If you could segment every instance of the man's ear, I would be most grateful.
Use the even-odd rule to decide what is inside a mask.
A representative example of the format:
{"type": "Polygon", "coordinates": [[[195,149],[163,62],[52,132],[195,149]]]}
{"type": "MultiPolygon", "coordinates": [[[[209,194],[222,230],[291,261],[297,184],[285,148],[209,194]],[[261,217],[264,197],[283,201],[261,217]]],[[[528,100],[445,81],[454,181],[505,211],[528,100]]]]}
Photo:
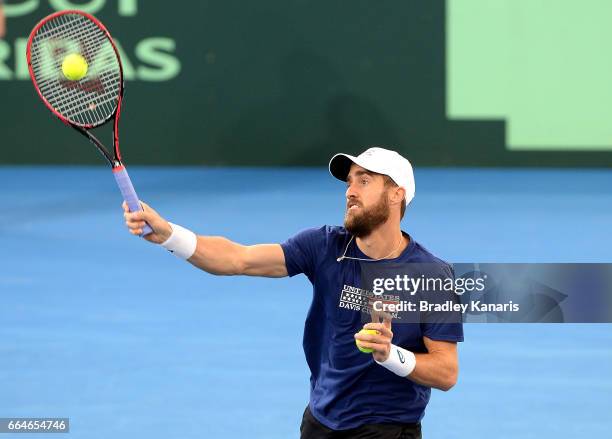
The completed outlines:
{"type": "Polygon", "coordinates": [[[403,199],[404,201],[406,190],[402,187],[396,186],[398,187],[392,187],[389,195],[389,199],[392,204],[401,203],[403,199]]]}

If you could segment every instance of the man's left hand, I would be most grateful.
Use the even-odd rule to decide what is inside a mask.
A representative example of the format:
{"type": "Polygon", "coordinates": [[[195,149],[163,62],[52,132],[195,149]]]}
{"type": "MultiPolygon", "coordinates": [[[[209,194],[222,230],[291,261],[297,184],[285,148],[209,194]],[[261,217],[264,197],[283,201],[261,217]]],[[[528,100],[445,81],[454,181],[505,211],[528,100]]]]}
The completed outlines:
{"type": "Polygon", "coordinates": [[[365,348],[373,349],[372,355],[375,360],[379,362],[385,361],[389,355],[393,334],[391,330],[391,319],[384,318],[383,323],[369,323],[363,326],[363,329],[377,330],[379,334],[374,334],[358,333],[354,335],[355,339],[359,341],[359,345],[365,348]]]}

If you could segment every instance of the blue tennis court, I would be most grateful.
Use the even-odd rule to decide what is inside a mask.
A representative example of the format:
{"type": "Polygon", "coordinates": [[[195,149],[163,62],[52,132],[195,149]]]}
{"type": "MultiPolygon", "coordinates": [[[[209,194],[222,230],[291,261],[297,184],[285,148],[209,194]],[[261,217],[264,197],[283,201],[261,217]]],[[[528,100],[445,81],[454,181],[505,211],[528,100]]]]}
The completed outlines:
{"type": "MultiPolygon", "coordinates": [[[[312,293],[306,277],[276,279],[214,277],[199,271],[161,249],[128,234],[123,223],[120,197],[108,169],[101,167],[1,167],[0,172],[0,234],[3,249],[0,270],[0,417],[70,417],[73,438],[297,438],[300,419],[308,400],[308,372],[301,348],[303,325],[312,293]]],[[[612,403],[612,327],[608,325],[471,325],[466,325],[466,342],[460,345],[460,382],[448,393],[434,392],[423,424],[427,439],[502,438],[608,438],[612,403]]],[[[402,228],[435,253],[451,262],[609,262],[612,258],[612,170],[417,169],[417,195],[404,220],[402,228]]],[[[205,234],[225,236],[241,243],[280,242],[305,227],[341,223],[344,206],[344,186],[319,168],[177,168],[131,167],[131,176],[143,199],[170,220],[205,234]]]]}

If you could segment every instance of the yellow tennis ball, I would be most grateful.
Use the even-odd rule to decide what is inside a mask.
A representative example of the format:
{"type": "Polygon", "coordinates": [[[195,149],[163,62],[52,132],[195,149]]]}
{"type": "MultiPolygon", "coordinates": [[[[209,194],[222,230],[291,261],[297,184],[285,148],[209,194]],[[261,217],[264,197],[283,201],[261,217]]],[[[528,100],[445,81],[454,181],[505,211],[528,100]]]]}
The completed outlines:
{"type": "MultiPolygon", "coordinates": [[[[361,347],[359,343],[359,340],[356,340],[356,343],[357,347],[361,352],[366,353],[372,353],[374,349],[361,347]]],[[[369,329],[363,329],[358,333],[371,334],[379,334],[379,332],[375,330],[369,329]]]]}
{"type": "Polygon", "coordinates": [[[84,57],[79,54],[74,53],[65,57],[62,64],[62,72],[66,78],[72,81],[77,81],[81,79],[86,76],[88,69],[88,64],[84,57]]]}

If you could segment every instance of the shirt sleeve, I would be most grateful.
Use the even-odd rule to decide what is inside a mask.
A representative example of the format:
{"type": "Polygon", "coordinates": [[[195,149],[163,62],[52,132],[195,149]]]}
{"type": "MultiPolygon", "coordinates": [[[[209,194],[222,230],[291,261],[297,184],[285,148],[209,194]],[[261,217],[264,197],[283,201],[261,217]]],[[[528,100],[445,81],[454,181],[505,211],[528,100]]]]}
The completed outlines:
{"type": "Polygon", "coordinates": [[[303,273],[312,281],[314,278],[317,264],[321,254],[325,250],[326,232],[326,226],[319,228],[313,228],[305,229],[281,244],[284,253],[286,266],[289,276],[294,276],[303,273]]]}

